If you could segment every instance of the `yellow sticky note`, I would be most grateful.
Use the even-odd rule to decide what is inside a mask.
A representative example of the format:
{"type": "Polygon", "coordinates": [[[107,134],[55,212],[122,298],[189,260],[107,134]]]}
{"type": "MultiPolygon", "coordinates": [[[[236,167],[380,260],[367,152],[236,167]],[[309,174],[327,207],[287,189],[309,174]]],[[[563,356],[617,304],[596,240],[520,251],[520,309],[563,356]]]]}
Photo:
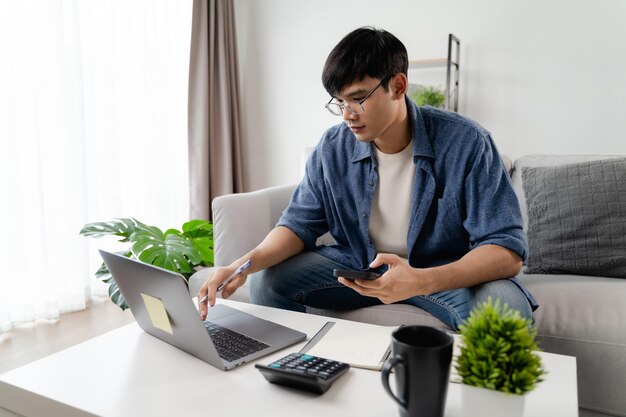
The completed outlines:
{"type": "Polygon", "coordinates": [[[163,303],[160,299],[143,293],[141,293],[144,302],[153,325],[155,327],[171,334],[173,334],[172,328],[167,312],[163,303]]]}

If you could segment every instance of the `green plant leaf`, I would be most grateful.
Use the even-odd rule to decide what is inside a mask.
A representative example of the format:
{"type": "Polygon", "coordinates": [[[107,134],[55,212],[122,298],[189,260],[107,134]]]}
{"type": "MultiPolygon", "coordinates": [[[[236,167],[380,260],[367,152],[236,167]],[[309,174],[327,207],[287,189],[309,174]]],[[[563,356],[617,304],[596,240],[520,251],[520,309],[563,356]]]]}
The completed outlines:
{"type": "Polygon", "coordinates": [[[470,316],[460,327],[463,342],[456,366],[458,372],[462,379],[464,384],[487,388],[510,393],[522,394],[531,390],[540,382],[545,372],[541,365],[541,359],[532,351],[539,350],[535,340],[536,330],[532,329],[530,321],[522,318],[520,312],[508,308],[507,304],[501,305],[499,301],[494,302],[490,299],[470,312],[470,316]]]}
{"type": "Polygon", "coordinates": [[[191,240],[191,241],[195,248],[199,253],[201,257],[203,265],[210,266],[214,266],[214,254],[213,241],[212,237],[198,237],[191,240]]]}
{"type": "Polygon", "coordinates": [[[96,271],[95,276],[97,279],[105,283],[109,283],[110,280],[112,276],[105,263],[103,262],[98,270],[96,271]]]}
{"type": "Polygon", "coordinates": [[[123,238],[119,242],[127,242],[134,231],[135,231],[136,223],[134,219],[124,218],[106,222],[100,222],[90,223],[83,226],[78,234],[88,237],[99,238],[103,236],[112,235],[123,238]]]}
{"type": "Polygon", "coordinates": [[[412,98],[419,106],[429,105],[435,107],[443,107],[445,100],[445,95],[443,91],[433,86],[429,86],[424,88],[420,91],[413,95],[412,98]]]}
{"type": "Polygon", "coordinates": [[[213,225],[209,222],[205,220],[193,220],[183,224],[182,230],[184,236],[190,239],[196,249],[200,254],[202,261],[202,265],[209,266],[214,266],[214,250],[213,229],[213,225]]]}
{"type": "Polygon", "coordinates": [[[139,224],[136,231],[131,235],[132,251],[137,258],[142,261],[157,266],[176,272],[187,274],[193,271],[192,266],[200,263],[202,259],[200,255],[191,242],[180,235],[176,234],[165,234],[157,227],[139,224]]]}
{"type": "MultiPolygon", "coordinates": [[[[120,242],[131,242],[131,248],[117,253],[129,257],[134,257],[143,262],[147,263],[180,273],[188,279],[194,271],[194,267],[199,265],[208,266],[213,266],[213,225],[207,220],[192,220],[182,225],[183,233],[175,229],[167,229],[164,233],[159,228],[147,225],[134,218],[121,218],[106,222],[97,222],[84,225],[80,232],[82,236],[98,238],[109,235],[121,237],[120,242]]],[[[128,309],[127,305],[106,265],[103,263],[95,274],[96,278],[102,282],[109,285],[108,290],[110,299],[123,309],[128,309]]]]}
{"type": "MultiPolygon", "coordinates": [[[[123,310],[129,308],[116,283],[105,263],[103,262],[99,269],[95,272],[95,277],[102,282],[109,285],[108,289],[108,293],[111,300],[123,310]]],[[[132,252],[128,250],[116,252],[116,253],[123,256],[130,257],[132,256],[132,252]]]]}
{"type": "Polygon", "coordinates": [[[213,225],[209,221],[203,220],[191,220],[191,221],[184,223],[182,227],[183,233],[186,236],[190,238],[199,237],[213,237],[213,225]]]}
{"type": "Polygon", "coordinates": [[[123,310],[125,310],[129,308],[123,296],[114,280],[109,285],[108,292],[109,296],[113,303],[114,303],[118,306],[123,310]]]}

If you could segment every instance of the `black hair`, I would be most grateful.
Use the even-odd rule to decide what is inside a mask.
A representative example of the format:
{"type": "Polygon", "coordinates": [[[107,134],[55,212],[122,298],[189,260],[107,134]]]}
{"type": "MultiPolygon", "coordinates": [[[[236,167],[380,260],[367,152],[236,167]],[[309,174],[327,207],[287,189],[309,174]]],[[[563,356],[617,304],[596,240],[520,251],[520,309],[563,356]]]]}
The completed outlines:
{"type": "MultiPolygon", "coordinates": [[[[364,76],[382,80],[387,79],[401,72],[406,75],[408,70],[408,55],[405,47],[400,40],[390,33],[384,30],[371,27],[362,27],[351,32],[342,39],[329,54],[323,69],[322,80],[324,87],[331,96],[335,96],[347,85],[355,81],[363,80],[364,76]]],[[[386,83],[383,88],[387,90],[386,83]]]]}

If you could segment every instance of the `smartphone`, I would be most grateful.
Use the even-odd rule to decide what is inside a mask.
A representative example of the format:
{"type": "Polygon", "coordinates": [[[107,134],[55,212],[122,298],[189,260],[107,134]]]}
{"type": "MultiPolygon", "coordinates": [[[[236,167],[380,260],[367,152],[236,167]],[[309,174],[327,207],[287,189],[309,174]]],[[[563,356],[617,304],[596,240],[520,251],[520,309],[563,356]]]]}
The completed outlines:
{"type": "Polygon", "coordinates": [[[358,279],[373,280],[378,278],[382,275],[372,271],[345,270],[334,269],[333,274],[335,278],[342,277],[352,280],[358,279]]]}

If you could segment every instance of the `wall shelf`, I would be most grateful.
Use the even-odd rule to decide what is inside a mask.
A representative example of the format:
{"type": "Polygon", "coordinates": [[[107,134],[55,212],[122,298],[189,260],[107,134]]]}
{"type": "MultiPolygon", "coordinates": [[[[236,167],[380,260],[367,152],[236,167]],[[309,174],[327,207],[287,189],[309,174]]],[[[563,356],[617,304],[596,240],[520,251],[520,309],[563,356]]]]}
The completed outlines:
{"type": "Polygon", "coordinates": [[[448,51],[447,58],[440,58],[413,60],[409,60],[409,70],[416,70],[420,69],[446,67],[446,79],[445,98],[444,109],[458,112],[459,86],[460,60],[460,40],[452,34],[448,35],[448,51]]]}
{"type": "Polygon", "coordinates": [[[432,58],[434,59],[429,59],[413,60],[409,61],[409,69],[415,69],[430,68],[443,67],[447,65],[447,58],[432,58]]]}

